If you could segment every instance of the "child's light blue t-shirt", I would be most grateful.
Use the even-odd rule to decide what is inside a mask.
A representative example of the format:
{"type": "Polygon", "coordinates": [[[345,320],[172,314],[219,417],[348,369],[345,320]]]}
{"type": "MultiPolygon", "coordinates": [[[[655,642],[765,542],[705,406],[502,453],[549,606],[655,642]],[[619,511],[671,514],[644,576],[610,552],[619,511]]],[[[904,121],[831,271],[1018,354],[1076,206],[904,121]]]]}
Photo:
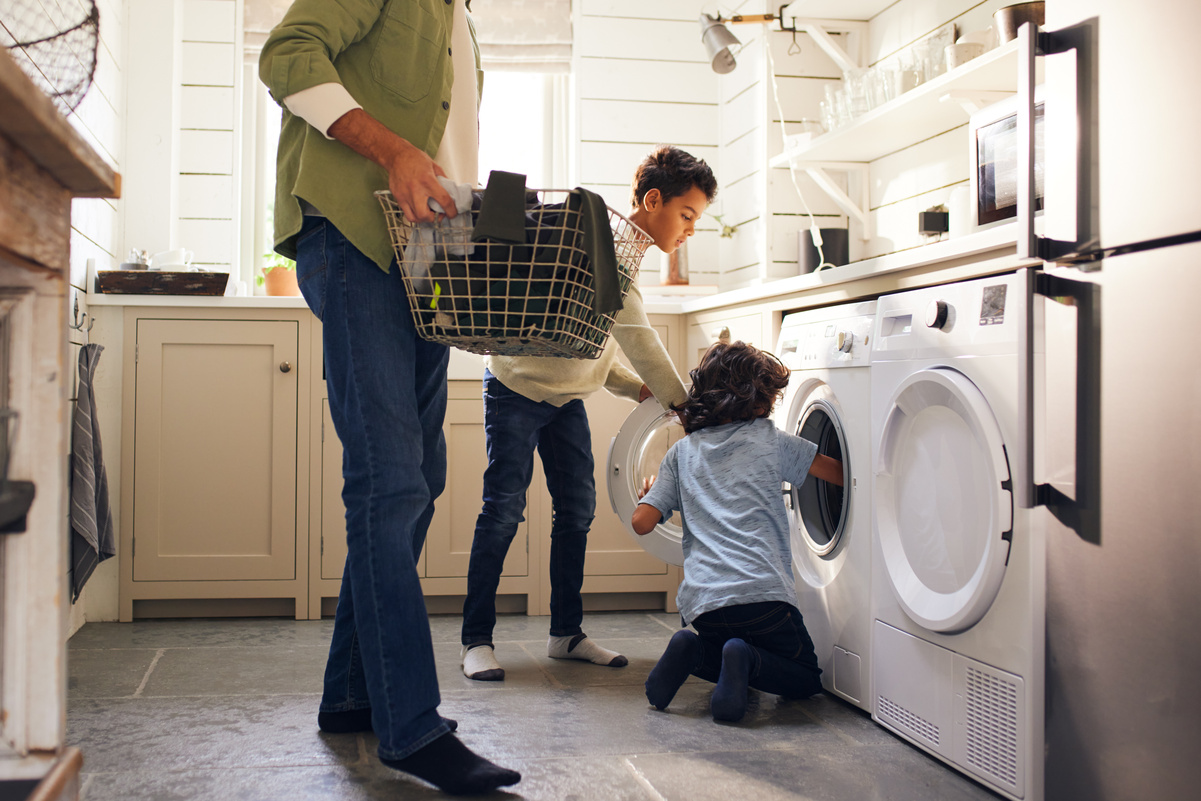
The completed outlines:
{"type": "Polygon", "coordinates": [[[791,562],[790,528],[781,486],[783,481],[801,485],[817,452],[816,444],[779,430],[771,421],[762,418],[701,429],[685,436],[666,453],[652,489],[639,501],[656,507],[666,521],[674,509],[681,512],[683,534],[684,576],[676,598],[685,625],[707,611],[730,606],[776,600],[797,605],[791,562]]]}

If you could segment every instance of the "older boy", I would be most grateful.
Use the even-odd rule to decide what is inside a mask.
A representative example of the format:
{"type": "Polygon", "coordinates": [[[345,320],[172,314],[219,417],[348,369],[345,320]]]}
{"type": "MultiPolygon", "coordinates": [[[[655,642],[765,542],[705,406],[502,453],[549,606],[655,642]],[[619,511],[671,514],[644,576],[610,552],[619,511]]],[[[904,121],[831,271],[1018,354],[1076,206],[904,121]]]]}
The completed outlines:
{"type": "MultiPolygon", "coordinates": [[[[553,509],[550,563],[551,588],[548,654],[551,658],[576,659],[613,667],[626,666],[626,657],[598,645],[582,632],[582,587],[587,536],[595,512],[596,496],[591,436],[583,400],[603,386],[613,394],[641,401],[653,394],[665,409],[685,399],[686,391],[663,346],[643,311],[641,294],[634,285],[616,317],[608,345],[598,360],[489,356],[484,377],[485,431],[489,462],[484,476],[483,507],[477,521],[470,560],[462,630],[462,668],[468,678],[485,681],[503,680],[505,672],[495,658],[492,636],[496,620],[495,599],[505,556],[521,520],[532,475],[535,448],[542,458],[553,509]],[[616,345],[620,345],[637,371],[637,376],[616,362],[616,345]]],[[[631,185],[631,220],[649,234],[659,249],[671,254],[694,233],[696,221],[716,195],[716,180],[706,163],[675,147],[660,146],[639,165],[631,185]]]]}

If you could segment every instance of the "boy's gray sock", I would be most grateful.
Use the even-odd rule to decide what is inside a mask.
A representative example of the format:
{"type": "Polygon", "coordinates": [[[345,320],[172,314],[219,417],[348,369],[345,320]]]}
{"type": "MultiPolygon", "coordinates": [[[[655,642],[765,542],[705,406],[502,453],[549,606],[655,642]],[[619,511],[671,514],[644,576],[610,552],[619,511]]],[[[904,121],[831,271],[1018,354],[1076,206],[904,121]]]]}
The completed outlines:
{"type": "Polygon", "coordinates": [[[587,638],[586,634],[581,633],[573,636],[550,636],[548,640],[548,657],[560,659],[576,659],[612,667],[625,667],[628,663],[628,659],[619,653],[603,648],[587,638]]]}
{"type": "Polygon", "coordinates": [[[471,679],[482,681],[499,681],[504,679],[505,671],[495,659],[493,644],[481,644],[470,646],[464,646],[461,656],[461,663],[464,675],[471,679]]]}

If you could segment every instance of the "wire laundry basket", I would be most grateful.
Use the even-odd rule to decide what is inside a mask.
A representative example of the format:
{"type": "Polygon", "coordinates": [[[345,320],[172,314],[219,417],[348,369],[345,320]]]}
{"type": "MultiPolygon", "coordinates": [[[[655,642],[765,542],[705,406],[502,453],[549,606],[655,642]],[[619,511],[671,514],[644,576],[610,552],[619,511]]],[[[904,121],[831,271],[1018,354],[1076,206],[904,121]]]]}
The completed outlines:
{"type": "MultiPolygon", "coordinates": [[[[584,248],[583,214],[568,190],[528,190],[527,197],[538,199],[525,209],[525,244],[470,240],[472,226],[462,212],[457,218],[414,227],[403,215],[389,190],[375,192],[383,208],[419,336],[477,354],[516,356],[548,356],[589,359],[601,356],[615,317],[593,311],[595,295],[592,269],[584,248]]],[[[607,212],[617,259],[618,284],[622,298],[628,293],[651,237],[610,207],[607,212]]],[[[479,194],[470,218],[478,214],[479,194]]]]}

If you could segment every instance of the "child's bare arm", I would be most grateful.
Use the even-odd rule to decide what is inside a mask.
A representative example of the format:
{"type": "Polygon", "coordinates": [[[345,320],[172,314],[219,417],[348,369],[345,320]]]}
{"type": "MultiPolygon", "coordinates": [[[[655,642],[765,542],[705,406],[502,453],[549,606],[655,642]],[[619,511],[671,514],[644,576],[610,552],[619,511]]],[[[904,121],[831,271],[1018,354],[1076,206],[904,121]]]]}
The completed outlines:
{"type": "Polygon", "coordinates": [[[635,532],[640,535],[644,535],[650,533],[661,520],[662,516],[658,509],[648,504],[639,504],[636,508],[631,519],[632,526],[635,532]]]}
{"type": "Polygon", "coordinates": [[[810,475],[838,486],[843,486],[843,462],[818,453],[814,458],[809,470],[810,475]]]}

